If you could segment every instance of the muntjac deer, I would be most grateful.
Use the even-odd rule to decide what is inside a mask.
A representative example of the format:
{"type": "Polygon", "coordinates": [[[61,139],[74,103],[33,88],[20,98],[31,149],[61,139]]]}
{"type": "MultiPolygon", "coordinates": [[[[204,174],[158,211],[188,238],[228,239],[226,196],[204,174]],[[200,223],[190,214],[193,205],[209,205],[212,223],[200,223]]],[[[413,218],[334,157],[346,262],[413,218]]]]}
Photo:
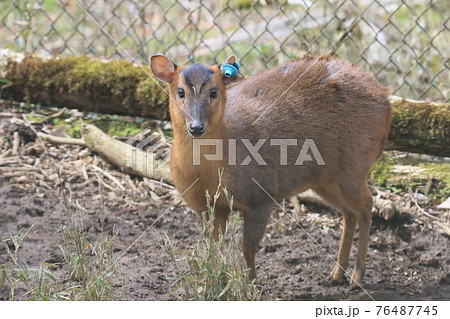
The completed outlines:
{"type": "MultiPolygon", "coordinates": [[[[356,225],[359,225],[359,239],[356,263],[350,283],[360,285],[365,271],[365,264],[368,248],[373,200],[366,181],[371,166],[381,154],[388,136],[392,112],[388,99],[389,89],[380,84],[374,77],[345,61],[327,57],[316,59],[309,56],[263,72],[244,81],[234,57],[229,57],[222,65],[209,67],[198,64],[178,66],[165,56],[156,54],[150,58],[153,72],[160,81],[169,83],[170,95],[170,111],[174,135],[171,157],[171,171],[175,185],[189,206],[198,213],[206,210],[205,190],[214,195],[219,182],[218,170],[223,169],[222,183],[233,197],[234,207],[244,216],[243,239],[243,252],[252,279],[256,277],[255,254],[266,227],[274,202],[311,188],[326,201],[342,212],[344,221],[337,262],[331,273],[331,281],[341,280],[347,267],[356,225]],[[230,84],[240,83],[228,89],[230,84]]],[[[216,205],[215,229],[213,234],[216,239],[225,228],[230,211],[225,196],[220,196],[216,205]]]]}

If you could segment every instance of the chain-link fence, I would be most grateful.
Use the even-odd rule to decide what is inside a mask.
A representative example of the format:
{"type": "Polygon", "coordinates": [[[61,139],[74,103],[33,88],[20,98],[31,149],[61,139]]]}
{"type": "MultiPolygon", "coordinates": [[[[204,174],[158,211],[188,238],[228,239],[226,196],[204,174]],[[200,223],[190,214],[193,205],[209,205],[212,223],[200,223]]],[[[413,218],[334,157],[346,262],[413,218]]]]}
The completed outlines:
{"type": "Polygon", "coordinates": [[[0,1],[0,47],[22,52],[35,52],[41,54],[88,55],[107,58],[121,58],[145,64],[153,53],[165,53],[178,63],[196,62],[219,63],[232,53],[239,59],[244,75],[252,75],[265,68],[269,68],[307,53],[315,55],[332,54],[354,62],[377,76],[383,84],[390,85],[394,94],[410,98],[440,101],[449,101],[449,78],[450,34],[449,30],[450,6],[448,0],[425,1],[414,0],[256,0],[191,1],[187,0],[166,1],[146,0],[16,0],[12,1],[0,1]]]}

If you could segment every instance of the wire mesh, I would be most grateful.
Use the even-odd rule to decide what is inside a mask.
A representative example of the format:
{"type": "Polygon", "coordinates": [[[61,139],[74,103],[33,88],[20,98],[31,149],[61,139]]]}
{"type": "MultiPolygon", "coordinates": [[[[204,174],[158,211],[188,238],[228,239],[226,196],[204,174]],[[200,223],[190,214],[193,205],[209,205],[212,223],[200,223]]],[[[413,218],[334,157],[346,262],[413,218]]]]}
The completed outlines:
{"type": "Polygon", "coordinates": [[[178,63],[200,62],[209,64],[219,63],[232,53],[237,57],[245,75],[250,75],[308,53],[314,55],[331,54],[354,62],[373,74],[384,84],[391,86],[393,94],[409,98],[439,101],[449,101],[449,78],[450,34],[449,29],[450,7],[447,0],[426,1],[414,0],[242,0],[202,1],[179,0],[173,1],[135,0],[15,0],[0,2],[0,48],[8,48],[21,52],[33,52],[41,54],[86,55],[108,59],[120,58],[146,64],[151,54],[160,53],[168,55],[178,63]],[[363,15],[364,9],[370,7],[363,15]]]}

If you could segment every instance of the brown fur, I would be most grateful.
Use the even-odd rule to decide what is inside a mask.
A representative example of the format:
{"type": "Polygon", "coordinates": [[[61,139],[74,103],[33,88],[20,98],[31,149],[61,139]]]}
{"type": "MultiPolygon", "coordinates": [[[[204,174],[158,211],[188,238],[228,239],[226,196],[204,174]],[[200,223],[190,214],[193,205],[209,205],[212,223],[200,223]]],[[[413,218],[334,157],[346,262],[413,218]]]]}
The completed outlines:
{"type": "MultiPolygon", "coordinates": [[[[212,195],[216,190],[218,183],[218,170],[224,168],[223,183],[234,197],[235,209],[241,210],[244,217],[244,256],[250,269],[252,278],[256,276],[254,260],[258,244],[263,235],[274,201],[254,182],[256,181],[278,201],[310,188],[343,213],[344,227],[336,265],[330,275],[334,281],[342,279],[348,262],[356,224],[359,224],[359,241],[357,259],[351,282],[360,283],[364,274],[371,218],[372,197],[366,184],[366,178],[370,168],[382,151],[387,139],[391,118],[391,106],[388,100],[389,90],[383,86],[372,76],[364,73],[358,68],[345,61],[326,57],[317,61],[309,56],[261,73],[228,90],[218,67],[212,67],[214,74],[204,89],[217,88],[219,92],[217,100],[210,100],[206,131],[201,138],[224,138],[224,161],[208,161],[202,156],[201,166],[194,166],[192,162],[192,138],[185,129],[190,120],[185,111],[189,112],[191,106],[182,101],[175,102],[178,87],[183,87],[189,94],[182,71],[184,67],[175,67],[173,79],[170,83],[171,100],[170,109],[174,132],[174,142],[171,159],[171,168],[174,182],[180,193],[185,193],[184,198],[190,207],[199,213],[206,209],[205,189],[212,195]],[[315,161],[307,161],[301,166],[294,165],[301,145],[288,147],[288,165],[279,165],[279,147],[271,146],[267,140],[259,152],[268,165],[259,167],[253,158],[249,165],[228,165],[228,139],[249,139],[254,145],[258,139],[295,139],[300,142],[306,139],[313,139],[326,165],[320,167],[315,161]],[[177,103],[183,104],[188,109],[184,110],[177,103]],[[187,191],[198,177],[197,182],[187,191]],[[253,123],[263,113],[261,118],[253,123]]],[[[229,212],[225,197],[221,196],[216,206],[216,228],[224,230],[229,212]]],[[[237,141],[237,163],[240,164],[249,153],[243,144],[237,141]]],[[[215,154],[214,146],[201,148],[202,154],[215,154]]],[[[163,79],[158,73],[152,58],[152,67],[157,77],[163,79]]],[[[156,56],[157,63],[163,62],[161,56],[156,56]]]]}

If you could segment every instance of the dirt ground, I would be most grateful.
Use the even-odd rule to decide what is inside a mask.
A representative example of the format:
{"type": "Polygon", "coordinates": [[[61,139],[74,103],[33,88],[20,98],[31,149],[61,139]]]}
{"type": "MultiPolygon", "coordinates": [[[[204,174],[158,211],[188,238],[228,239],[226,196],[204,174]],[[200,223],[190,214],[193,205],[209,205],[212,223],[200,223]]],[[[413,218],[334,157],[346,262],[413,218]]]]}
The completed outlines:
{"type": "MultiPolygon", "coordinates": [[[[116,288],[123,291],[123,300],[166,300],[168,293],[173,290],[174,265],[160,244],[166,233],[177,249],[188,250],[199,237],[198,218],[182,203],[173,205],[177,197],[176,191],[163,185],[136,177],[129,179],[136,189],[123,181],[126,176],[83,147],[64,145],[56,146],[46,143],[46,150],[39,155],[27,150],[27,143],[14,159],[22,166],[28,163],[30,167],[38,162],[39,170],[5,177],[5,171],[0,172],[0,234],[3,239],[21,229],[34,225],[24,243],[20,255],[31,267],[45,261],[57,264],[62,261],[62,255],[56,244],[62,240],[58,230],[61,224],[68,224],[61,196],[59,180],[55,176],[56,169],[60,169],[63,185],[70,190],[70,200],[84,208],[82,218],[87,238],[94,241],[101,235],[100,216],[103,210],[105,218],[104,230],[117,233],[116,252],[127,251],[117,263],[116,288]],[[83,177],[81,165],[95,165],[114,175],[123,182],[124,190],[117,189],[111,181],[103,177],[102,191],[99,187],[99,175],[88,169],[89,181],[83,177]],[[137,243],[128,248],[138,238],[137,243]]],[[[418,214],[402,214],[389,221],[374,217],[371,229],[371,239],[364,287],[366,291],[349,289],[348,282],[337,285],[330,285],[327,279],[337,252],[341,230],[341,218],[339,213],[330,208],[305,203],[306,213],[297,216],[299,224],[322,246],[323,250],[288,216],[280,210],[274,212],[257,256],[258,274],[263,300],[370,300],[371,296],[377,300],[448,300],[450,295],[450,276],[448,267],[450,263],[449,237],[433,225],[429,217],[418,214]]],[[[10,265],[5,248],[0,245],[0,264],[10,265]]],[[[8,300],[8,288],[0,291],[0,300],[8,300]]],[[[168,300],[176,300],[180,297],[175,294],[170,296],[168,300]]],[[[355,247],[353,247],[351,265],[354,264],[355,247]]],[[[18,295],[18,299],[28,298],[18,295]]]]}

